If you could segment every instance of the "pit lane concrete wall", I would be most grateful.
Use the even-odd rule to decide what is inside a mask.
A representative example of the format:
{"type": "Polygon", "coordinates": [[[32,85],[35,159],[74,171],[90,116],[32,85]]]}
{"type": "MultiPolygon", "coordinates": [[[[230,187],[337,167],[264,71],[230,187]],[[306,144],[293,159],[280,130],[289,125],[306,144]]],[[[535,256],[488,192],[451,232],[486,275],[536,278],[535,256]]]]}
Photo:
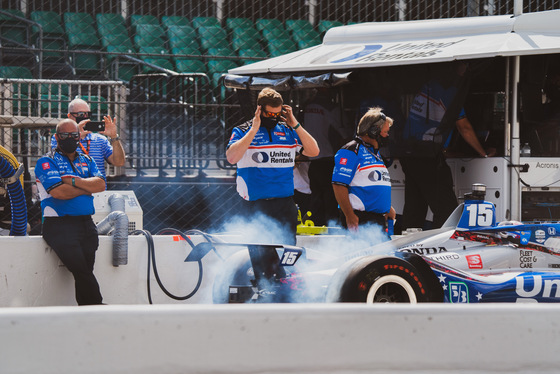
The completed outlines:
{"type": "Polygon", "coordinates": [[[558,321],[560,305],[513,304],[503,305],[381,305],[369,306],[361,304],[273,304],[269,305],[183,305],[10,308],[0,309],[0,370],[3,374],[36,373],[50,374],[81,373],[143,374],[200,373],[337,373],[554,373],[560,366],[560,329],[558,321]]]}
{"type": "MultiPolygon", "coordinates": [[[[59,306],[69,306],[76,305],[74,293],[74,281],[71,274],[39,235],[25,237],[0,237],[0,307],[59,306]]],[[[148,245],[144,236],[129,236],[128,245],[128,264],[116,267],[112,266],[112,236],[100,236],[100,242],[96,257],[94,272],[98,280],[105,303],[114,304],[148,304],[147,283],[148,245]]],[[[185,240],[180,240],[180,236],[163,235],[154,237],[157,264],[162,282],[171,293],[181,296],[189,294],[195,287],[199,274],[198,263],[183,262],[192,249],[185,240]]],[[[203,260],[204,267],[203,280],[199,292],[188,301],[194,303],[211,302],[206,292],[211,289],[215,268],[221,262],[212,251],[203,260]]],[[[152,271],[150,277],[153,303],[179,303],[164,294],[157,284],[152,271]]],[[[194,242],[201,242],[200,237],[193,237],[194,242]]]]}
{"type": "MultiPolygon", "coordinates": [[[[76,305],[74,293],[74,282],[71,274],[40,236],[13,237],[0,235],[0,307],[61,306],[69,306],[76,305]]],[[[96,257],[94,272],[98,280],[106,304],[148,304],[147,282],[148,246],[145,236],[128,236],[128,264],[116,267],[112,266],[112,236],[100,236],[100,242],[96,257]]],[[[196,285],[199,277],[199,268],[196,262],[183,262],[192,249],[186,242],[176,235],[153,235],[157,267],[164,286],[174,295],[183,296],[190,293],[196,285]]],[[[152,300],[154,304],[171,303],[211,303],[211,291],[214,277],[222,262],[214,252],[210,252],[203,260],[203,278],[199,291],[191,298],[185,301],[178,301],[166,296],[157,284],[153,271],[150,274],[152,300]]],[[[298,244],[312,247],[319,240],[330,240],[324,237],[302,236],[298,238],[298,244]]],[[[240,242],[240,236],[217,236],[224,241],[240,242]]],[[[220,247],[221,256],[227,257],[234,250],[240,249],[220,247]]],[[[190,238],[195,244],[204,240],[201,236],[195,235],[190,238]]]]}

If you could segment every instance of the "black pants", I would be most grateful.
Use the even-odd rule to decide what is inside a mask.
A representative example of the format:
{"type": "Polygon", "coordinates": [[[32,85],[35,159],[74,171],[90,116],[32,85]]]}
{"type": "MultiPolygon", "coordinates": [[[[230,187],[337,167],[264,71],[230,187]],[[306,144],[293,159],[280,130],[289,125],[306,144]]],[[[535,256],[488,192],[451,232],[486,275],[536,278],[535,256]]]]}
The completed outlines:
{"type": "Polygon", "coordinates": [[[338,219],[338,204],[335,197],[332,185],[332,177],[334,165],[334,157],[325,157],[315,160],[311,160],[308,172],[312,194],[311,210],[312,214],[311,220],[318,226],[327,225],[329,221],[338,219]]]}
{"type": "Polygon", "coordinates": [[[43,224],[43,238],[73,275],[75,280],[75,294],[78,305],[93,305],[102,303],[102,298],[98,283],[93,273],[95,259],[95,255],[99,242],[97,229],[91,217],[92,216],[66,216],[64,217],[45,217],[43,224]]]}
{"type": "Polygon", "coordinates": [[[427,211],[429,206],[434,214],[432,228],[439,228],[458,205],[456,196],[454,192],[452,176],[451,171],[442,153],[434,157],[417,158],[409,157],[400,159],[405,175],[405,204],[403,214],[403,224],[404,228],[423,228],[427,211]]]}
{"type": "Polygon", "coordinates": [[[255,225],[264,224],[264,226],[256,229],[263,230],[262,241],[271,242],[275,242],[281,244],[296,245],[297,219],[297,209],[292,196],[291,197],[268,199],[264,199],[253,201],[248,201],[244,200],[243,206],[245,210],[242,214],[253,219],[258,219],[259,213],[269,218],[277,223],[277,227],[271,226],[267,227],[266,222],[253,221],[255,225]]]}
{"type": "MultiPolygon", "coordinates": [[[[379,225],[384,231],[386,228],[386,220],[384,214],[371,212],[362,211],[354,210],[354,213],[358,216],[359,222],[359,227],[365,224],[372,223],[379,225]]],[[[342,210],[339,210],[339,213],[342,227],[346,229],[348,228],[346,222],[346,218],[342,210]]]]}

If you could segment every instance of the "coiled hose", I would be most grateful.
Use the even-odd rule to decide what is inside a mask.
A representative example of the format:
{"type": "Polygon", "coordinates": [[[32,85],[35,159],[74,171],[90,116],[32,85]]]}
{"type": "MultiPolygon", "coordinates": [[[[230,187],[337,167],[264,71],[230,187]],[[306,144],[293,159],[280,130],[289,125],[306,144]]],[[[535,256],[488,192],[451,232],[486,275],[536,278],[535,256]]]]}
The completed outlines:
{"type": "Polygon", "coordinates": [[[20,175],[19,178],[13,179],[20,166],[15,157],[7,150],[4,147],[0,146],[0,178],[5,179],[6,187],[10,201],[12,220],[10,232],[10,235],[15,236],[25,236],[27,232],[27,209],[23,187],[23,175],[20,175]]]}
{"type": "MultiPolygon", "coordinates": [[[[194,289],[188,294],[184,296],[178,296],[173,294],[166,289],[161,280],[158,273],[153,238],[150,232],[146,230],[136,230],[129,234],[132,235],[144,235],[146,239],[148,246],[147,285],[147,290],[149,303],[152,304],[151,287],[150,277],[152,268],[154,273],[155,278],[161,290],[169,297],[175,300],[186,300],[194,296],[201,286],[203,275],[203,269],[202,260],[198,260],[199,274],[197,282],[194,289]]],[[[181,236],[190,246],[192,250],[195,246],[194,244],[188,236],[195,234],[201,235],[209,242],[217,241],[212,236],[198,230],[190,230],[184,233],[172,228],[166,228],[159,231],[156,235],[165,234],[173,234],[181,236]]],[[[219,256],[217,252],[215,253],[219,256]]]]}

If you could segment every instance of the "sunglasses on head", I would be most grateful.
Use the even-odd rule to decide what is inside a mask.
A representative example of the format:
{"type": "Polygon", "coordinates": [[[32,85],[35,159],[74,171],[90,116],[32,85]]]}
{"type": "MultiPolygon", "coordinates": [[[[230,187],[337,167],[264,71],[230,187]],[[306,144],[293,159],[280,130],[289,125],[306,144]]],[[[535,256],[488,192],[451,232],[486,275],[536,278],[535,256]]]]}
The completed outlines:
{"type": "Polygon", "coordinates": [[[79,132],[57,132],[57,134],[60,140],[64,140],[68,138],[68,137],[72,137],[73,139],[78,140],[80,135],[79,132]]]}
{"type": "Polygon", "coordinates": [[[276,112],[278,113],[270,112],[263,110],[262,115],[267,118],[279,118],[282,114],[282,112],[276,112]]]}

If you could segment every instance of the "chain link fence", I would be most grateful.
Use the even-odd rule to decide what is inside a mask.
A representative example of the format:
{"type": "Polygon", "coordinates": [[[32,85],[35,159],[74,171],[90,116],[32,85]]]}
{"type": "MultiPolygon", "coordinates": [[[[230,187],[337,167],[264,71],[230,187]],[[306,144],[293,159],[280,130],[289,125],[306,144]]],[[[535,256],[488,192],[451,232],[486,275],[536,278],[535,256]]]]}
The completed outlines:
{"type": "MultiPolygon", "coordinates": [[[[235,193],[235,167],[227,163],[224,152],[232,127],[250,118],[251,110],[243,112],[235,93],[223,86],[223,75],[231,68],[319,44],[328,28],[343,24],[513,14],[513,0],[408,1],[404,0],[382,1],[349,0],[343,1],[300,0],[278,2],[210,0],[161,1],[115,0],[3,0],[0,15],[0,143],[15,154],[25,165],[26,192],[32,222],[40,222],[33,194],[33,170],[35,161],[49,149],[52,131],[57,122],[66,116],[68,101],[80,96],[91,104],[94,119],[100,120],[104,114],[115,116],[127,155],[126,167],[108,169],[108,189],[134,190],[144,211],[144,227],[152,232],[164,227],[211,229],[236,211],[239,200],[235,193]]],[[[533,12],[560,8],[560,0],[524,1],[523,12],[533,12]]],[[[8,219],[9,207],[4,198],[2,221],[8,219]]],[[[287,100],[297,108],[299,104],[297,93],[287,100]]]]}

